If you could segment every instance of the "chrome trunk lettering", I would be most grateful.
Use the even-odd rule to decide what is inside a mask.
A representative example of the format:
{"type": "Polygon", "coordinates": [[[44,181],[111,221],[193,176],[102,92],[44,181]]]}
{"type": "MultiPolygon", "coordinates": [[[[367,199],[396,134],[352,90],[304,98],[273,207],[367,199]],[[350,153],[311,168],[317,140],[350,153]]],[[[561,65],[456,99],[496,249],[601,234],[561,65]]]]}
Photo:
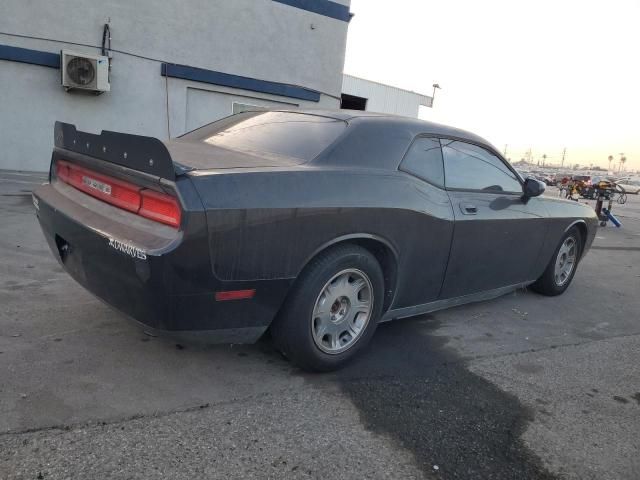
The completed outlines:
{"type": "Polygon", "coordinates": [[[109,242],[108,245],[112,248],[125,254],[137,259],[146,260],[147,258],[146,252],[140,248],[130,244],[108,237],[109,242]]]}

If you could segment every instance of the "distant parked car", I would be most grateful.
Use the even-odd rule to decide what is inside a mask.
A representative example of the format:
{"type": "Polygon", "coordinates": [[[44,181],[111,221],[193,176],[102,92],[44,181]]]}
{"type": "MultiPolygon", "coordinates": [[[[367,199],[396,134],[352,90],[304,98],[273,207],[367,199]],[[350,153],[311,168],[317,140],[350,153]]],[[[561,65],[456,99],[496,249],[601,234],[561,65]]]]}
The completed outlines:
{"type": "Polygon", "coordinates": [[[590,175],[574,175],[571,179],[575,182],[580,182],[588,186],[592,184],[592,176],[590,175]]]}
{"type": "Polygon", "coordinates": [[[546,187],[534,178],[521,179],[498,151],[477,134],[418,120],[359,111],[296,111],[242,112],[165,142],[152,138],[104,131],[99,135],[77,131],[73,125],[56,123],[49,183],[34,190],[33,204],[50,249],[66,271],[85,288],[149,329],[187,338],[225,343],[255,342],[268,328],[277,347],[294,363],[308,370],[337,369],[366,346],[379,323],[500,296],[526,284],[544,295],[558,295],[568,289],[580,261],[594,240],[598,222],[593,207],[541,195],[546,187]]]}
{"type": "Polygon", "coordinates": [[[571,178],[571,174],[567,173],[559,173],[555,175],[555,184],[559,186],[564,185],[565,185],[569,182],[571,178]]]}
{"type": "Polygon", "coordinates": [[[548,186],[556,185],[555,177],[550,176],[550,175],[541,174],[537,174],[533,176],[535,178],[543,183],[548,186]]]}
{"type": "Polygon", "coordinates": [[[640,181],[638,180],[624,180],[621,182],[616,184],[620,187],[623,188],[626,193],[636,194],[640,194],[640,181]]]}

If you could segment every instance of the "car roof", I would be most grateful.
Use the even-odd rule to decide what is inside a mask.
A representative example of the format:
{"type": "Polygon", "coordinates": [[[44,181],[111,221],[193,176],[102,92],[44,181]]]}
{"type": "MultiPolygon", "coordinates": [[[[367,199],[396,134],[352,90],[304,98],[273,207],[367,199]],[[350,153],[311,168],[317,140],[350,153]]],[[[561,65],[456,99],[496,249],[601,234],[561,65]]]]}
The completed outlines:
{"type": "Polygon", "coordinates": [[[322,116],[344,121],[362,124],[371,123],[379,124],[380,122],[387,123],[389,128],[401,129],[405,129],[411,132],[415,135],[424,134],[463,139],[489,146],[497,151],[493,145],[485,139],[471,132],[454,127],[434,122],[414,118],[391,114],[366,111],[354,110],[310,109],[292,109],[290,110],[276,110],[288,112],[322,116]]]}
{"type": "Polygon", "coordinates": [[[430,135],[475,143],[488,149],[501,158],[500,152],[489,142],[477,135],[461,129],[418,119],[389,114],[364,111],[317,109],[279,109],[274,111],[321,116],[346,122],[349,126],[348,132],[311,162],[317,164],[390,169],[396,169],[413,140],[419,135],[430,135]]]}

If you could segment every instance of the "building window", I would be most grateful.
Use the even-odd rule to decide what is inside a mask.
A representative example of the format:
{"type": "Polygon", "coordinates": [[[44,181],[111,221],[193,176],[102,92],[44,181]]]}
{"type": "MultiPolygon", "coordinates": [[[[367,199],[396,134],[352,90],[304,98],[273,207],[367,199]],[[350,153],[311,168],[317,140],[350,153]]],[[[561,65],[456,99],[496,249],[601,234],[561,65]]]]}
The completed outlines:
{"type": "Polygon", "coordinates": [[[366,110],[367,100],[369,99],[365,98],[346,94],[341,94],[341,109],[355,110],[359,110],[363,111],[366,110]]]}
{"type": "Polygon", "coordinates": [[[249,111],[263,111],[268,110],[268,107],[259,106],[255,105],[237,102],[233,102],[232,107],[232,113],[235,114],[241,113],[249,111]]]}

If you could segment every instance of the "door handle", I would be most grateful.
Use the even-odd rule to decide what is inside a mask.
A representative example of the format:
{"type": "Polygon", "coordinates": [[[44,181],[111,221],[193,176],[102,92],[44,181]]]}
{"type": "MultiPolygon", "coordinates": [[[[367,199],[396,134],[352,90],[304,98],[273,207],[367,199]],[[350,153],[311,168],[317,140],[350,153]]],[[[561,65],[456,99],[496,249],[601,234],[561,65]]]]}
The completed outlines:
{"type": "Polygon", "coordinates": [[[472,204],[466,203],[460,204],[461,213],[465,215],[475,215],[479,212],[476,206],[472,204]]]}

